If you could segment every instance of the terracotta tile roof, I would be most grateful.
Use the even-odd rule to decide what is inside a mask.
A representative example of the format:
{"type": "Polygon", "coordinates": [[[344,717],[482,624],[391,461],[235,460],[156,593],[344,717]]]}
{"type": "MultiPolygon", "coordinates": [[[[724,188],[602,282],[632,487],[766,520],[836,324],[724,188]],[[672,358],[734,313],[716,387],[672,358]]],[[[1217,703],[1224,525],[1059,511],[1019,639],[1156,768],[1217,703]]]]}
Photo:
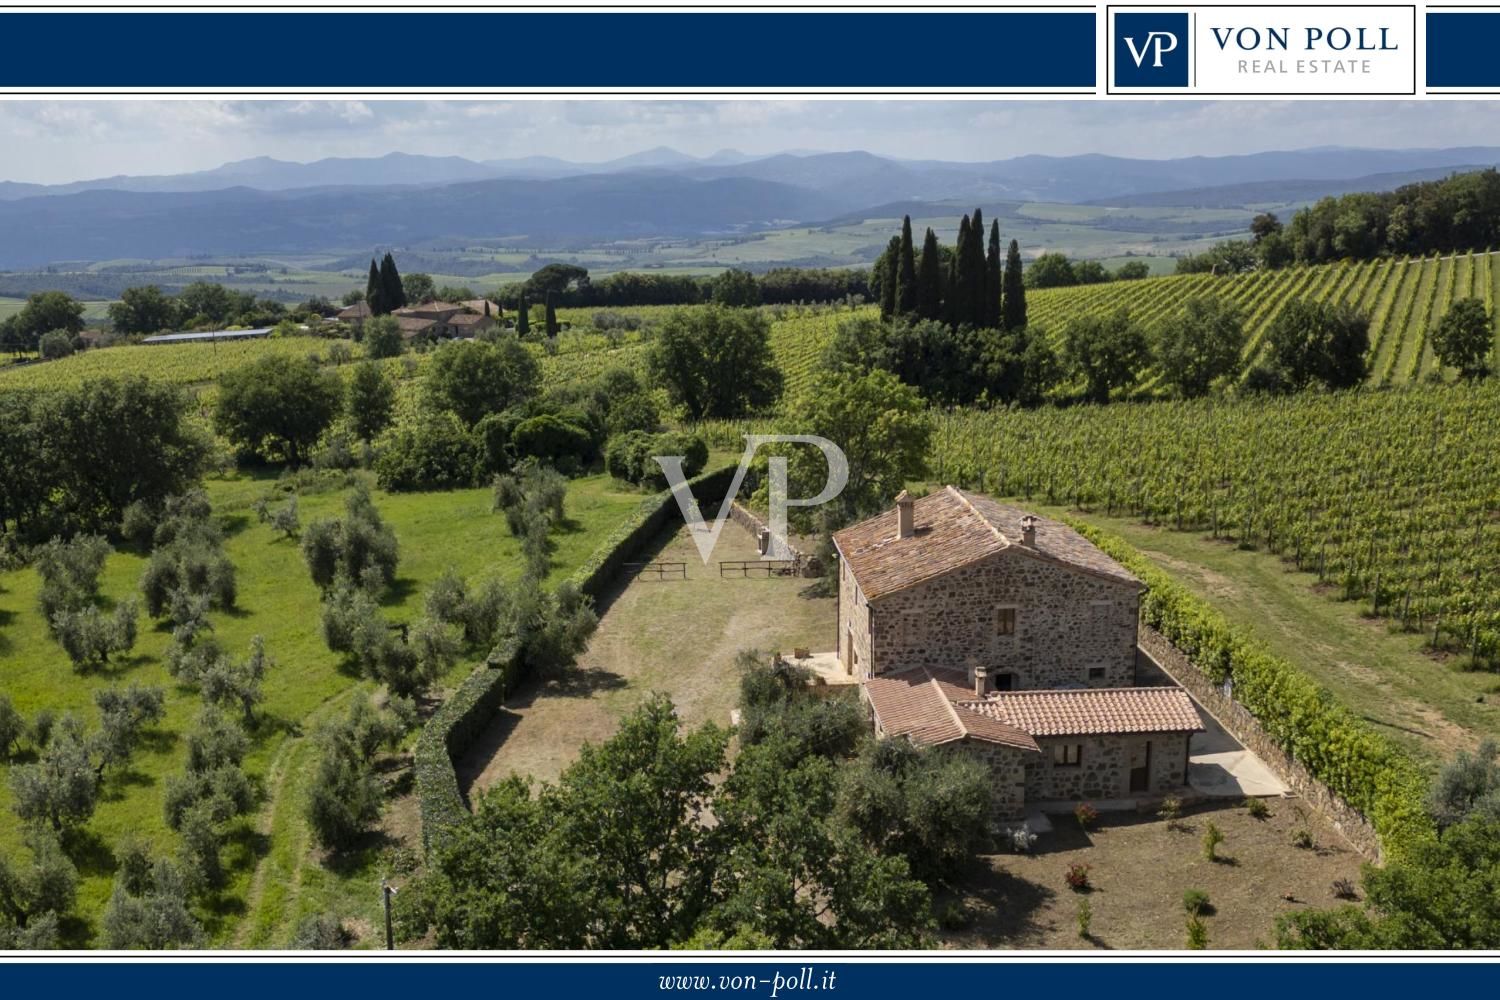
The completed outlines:
{"type": "Polygon", "coordinates": [[[897,513],[894,508],[834,534],[835,543],[869,602],[1007,550],[1064,564],[1101,577],[1140,588],[1144,584],[1073,529],[1060,522],[1035,515],[1035,543],[1024,545],[1021,522],[1027,511],[949,486],[914,502],[914,535],[899,539],[897,513]]]}
{"type": "Polygon", "coordinates": [[[460,313],[451,317],[447,321],[450,325],[459,327],[474,326],[479,326],[489,323],[493,325],[494,317],[480,314],[460,313]]]}
{"type": "Polygon", "coordinates": [[[1174,687],[1042,690],[993,693],[983,701],[969,699],[958,707],[1016,727],[1036,737],[1112,734],[1202,731],[1204,727],[1195,705],[1184,690],[1174,687]]]}
{"type": "Polygon", "coordinates": [[[337,318],[342,319],[364,319],[370,317],[370,310],[366,302],[360,301],[344,308],[337,314],[337,318]]]}
{"type": "Polygon", "coordinates": [[[404,336],[415,336],[437,325],[438,321],[434,319],[416,317],[404,315],[397,315],[396,320],[404,336]]]}
{"type": "Polygon", "coordinates": [[[969,738],[1039,753],[1039,748],[1032,736],[1004,721],[954,704],[949,695],[951,687],[924,669],[874,677],[864,682],[864,690],[886,736],[905,736],[923,745],[939,745],[969,738]]]}
{"type": "Polygon", "coordinates": [[[499,306],[485,299],[477,299],[473,300],[465,300],[460,304],[475,313],[483,316],[487,311],[493,317],[498,317],[501,311],[499,306]]]}

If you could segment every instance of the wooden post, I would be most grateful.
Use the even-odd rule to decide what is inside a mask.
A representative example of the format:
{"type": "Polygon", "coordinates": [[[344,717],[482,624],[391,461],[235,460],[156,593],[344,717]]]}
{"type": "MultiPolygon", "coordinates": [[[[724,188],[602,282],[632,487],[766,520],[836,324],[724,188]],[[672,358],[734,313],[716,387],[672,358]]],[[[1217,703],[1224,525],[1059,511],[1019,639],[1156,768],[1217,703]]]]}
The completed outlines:
{"type": "Polygon", "coordinates": [[[382,879],[381,886],[383,901],[387,950],[395,950],[392,917],[391,899],[397,890],[389,884],[387,880],[382,879]]]}

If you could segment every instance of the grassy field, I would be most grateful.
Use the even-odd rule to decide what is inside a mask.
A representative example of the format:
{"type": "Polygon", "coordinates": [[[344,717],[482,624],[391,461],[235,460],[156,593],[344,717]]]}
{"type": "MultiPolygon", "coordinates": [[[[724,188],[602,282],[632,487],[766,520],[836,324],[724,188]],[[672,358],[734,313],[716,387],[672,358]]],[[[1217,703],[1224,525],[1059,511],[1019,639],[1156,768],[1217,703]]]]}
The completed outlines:
{"type": "Polygon", "coordinates": [[[739,703],[739,677],[733,664],[740,650],[786,651],[802,646],[817,651],[835,648],[836,600],[802,596],[810,581],[802,578],[736,579],[718,576],[717,560],[757,559],[756,545],[749,533],[735,523],[725,525],[709,565],[705,566],[684,527],[660,538],[651,559],[687,562],[687,581],[638,579],[630,582],[610,605],[577,669],[563,681],[532,685],[509,699],[505,709],[459,766],[460,778],[481,789],[513,773],[554,781],[585,741],[600,742],[612,735],[619,721],[653,691],[669,694],[686,724],[730,724],[730,711],[739,703]]]}
{"type": "MultiPolygon", "coordinates": [[[[302,915],[327,909],[355,918],[372,918],[378,906],[377,879],[402,845],[396,836],[374,836],[366,847],[325,859],[312,848],[301,811],[313,759],[311,737],[318,724],[342,713],[353,691],[371,686],[348,673],[319,636],[318,597],[294,541],[277,539],[248,509],[269,483],[254,476],[241,475],[207,484],[240,580],[237,609],[213,616],[218,637],[235,655],[243,655],[252,635],[261,634],[276,662],[264,684],[263,719],[247,769],[263,794],[259,812],[241,823],[225,847],[229,883],[204,912],[215,945],[279,946],[302,915]]],[[[198,709],[199,695],[172,682],[162,661],[170,635],[145,621],[135,650],[103,676],[78,676],[47,632],[37,607],[38,577],[33,569],[0,574],[0,658],[5,690],[27,716],[41,707],[75,711],[93,725],[92,693],[102,685],[136,682],[166,686],[168,715],[121,773],[109,777],[97,812],[84,828],[73,853],[82,877],[78,908],[86,924],[71,930],[74,944],[87,944],[110,891],[114,865],[111,847],[127,834],[144,836],[165,851],[176,842],[161,817],[163,781],[181,768],[185,749],[182,738],[198,709]]],[[[387,616],[396,621],[418,617],[424,588],[450,565],[466,576],[517,576],[520,550],[499,516],[491,513],[489,491],[478,489],[432,494],[376,494],[377,505],[400,539],[402,557],[396,585],[385,603],[387,616]]],[[[568,524],[555,535],[553,580],[570,573],[641,499],[600,476],[572,481],[568,497],[568,524]]],[[[144,558],[123,550],[110,556],[100,588],[111,603],[135,593],[144,558]]],[[[0,765],[0,848],[9,854],[20,847],[21,831],[10,809],[7,768],[0,765]]],[[[337,491],[304,496],[301,507],[303,522],[342,510],[343,494],[337,491]]],[[[403,775],[396,771],[389,777],[396,793],[403,788],[403,775]]],[[[470,665],[465,663],[445,683],[454,683],[470,665]]]]}
{"type": "MultiPolygon", "coordinates": [[[[1367,603],[1331,600],[1313,573],[1299,572],[1275,556],[1189,532],[1178,532],[1121,518],[1106,517],[1097,511],[1077,516],[1124,539],[1267,646],[1274,653],[1299,666],[1328,689],[1341,702],[1431,766],[1461,749],[1471,750],[1483,737],[1500,735],[1500,679],[1493,674],[1455,671],[1425,650],[1422,637],[1392,632],[1384,621],[1369,618],[1367,603]]],[[[1043,506],[1042,511],[1056,516],[1067,511],[1043,506]]]]}

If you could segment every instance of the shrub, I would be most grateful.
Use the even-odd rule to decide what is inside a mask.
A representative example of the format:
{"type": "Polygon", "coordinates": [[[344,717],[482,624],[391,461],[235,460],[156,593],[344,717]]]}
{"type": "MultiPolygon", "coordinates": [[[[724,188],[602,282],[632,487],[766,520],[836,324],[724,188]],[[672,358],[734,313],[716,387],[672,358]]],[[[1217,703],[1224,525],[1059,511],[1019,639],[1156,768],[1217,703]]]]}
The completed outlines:
{"type": "Polygon", "coordinates": [[[1190,916],[1208,915],[1211,911],[1208,894],[1204,890],[1190,889],[1183,893],[1183,904],[1185,912],[1190,916]]]}
{"type": "Polygon", "coordinates": [[[1091,889],[1090,874],[1091,866],[1086,863],[1073,863],[1067,869],[1064,876],[1066,884],[1075,892],[1086,892],[1091,889]]]}
{"type": "Polygon", "coordinates": [[[38,350],[41,357],[46,360],[53,360],[72,355],[76,351],[77,343],[72,335],[64,330],[55,330],[42,334],[39,340],[38,350]]]}
{"type": "Polygon", "coordinates": [[[1089,802],[1081,802],[1075,807],[1074,814],[1075,818],[1081,829],[1086,831],[1092,828],[1097,822],[1099,818],[1098,810],[1089,802]]]}
{"type": "Polygon", "coordinates": [[[522,421],[516,425],[511,438],[511,446],[517,459],[534,458],[568,473],[585,467],[595,453],[593,440],[588,430],[555,414],[543,414],[522,421]]]}
{"type": "Polygon", "coordinates": [[[1182,803],[1179,797],[1169,795],[1163,798],[1157,812],[1158,818],[1164,820],[1169,830],[1179,829],[1182,803]]]}
{"type": "Polygon", "coordinates": [[[329,914],[314,914],[303,918],[294,931],[288,946],[294,950],[346,950],[354,943],[354,937],[343,925],[341,921],[329,914]]]}
{"type": "Polygon", "coordinates": [[[937,913],[938,924],[942,929],[950,932],[962,930],[970,926],[975,918],[972,911],[963,900],[953,900],[944,905],[937,913]]]}
{"type": "Polygon", "coordinates": [[[1186,926],[1187,930],[1187,949],[1192,950],[1205,950],[1208,945],[1208,936],[1206,924],[1198,915],[1190,915],[1187,920],[1186,926]]]}
{"type": "Polygon", "coordinates": [[[1293,832],[1291,840],[1292,845],[1300,849],[1311,850],[1316,847],[1316,843],[1312,833],[1307,828],[1300,828],[1293,832]]]}
{"type": "Polygon", "coordinates": [[[1345,878],[1336,878],[1331,885],[1331,892],[1334,898],[1345,900],[1354,900],[1358,898],[1356,888],[1352,880],[1345,878]]]}
{"type": "Polygon", "coordinates": [[[1202,841],[1203,853],[1206,860],[1213,861],[1218,861],[1217,850],[1224,840],[1224,836],[1222,832],[1211,820],[1207,825],[1202,841]]]}
{"type": "Polygon", "coordinates": [[[1244,805],[1249,816],[1256,819],[1265,819],[1271,814],[1267,804],[1263,799],[1251,797],[1246,799],[1244,805]]]}
{"type": "Polygon", "coordinates": [[[1076,919],[1079,939],[1090,940],[1090,928],[1092,916],[1091,900],[1087,897],[1083,897],[1077,900],[1076,919]]]}
{"type": "Polygon", "coordinates": [[[373,466],[380,488],[392,491],[405,491],[462,488],[473,485],[479,453],[473,436],[454,413],[428,412],[411,422],[401,422],[381,440],[373,466]]]}

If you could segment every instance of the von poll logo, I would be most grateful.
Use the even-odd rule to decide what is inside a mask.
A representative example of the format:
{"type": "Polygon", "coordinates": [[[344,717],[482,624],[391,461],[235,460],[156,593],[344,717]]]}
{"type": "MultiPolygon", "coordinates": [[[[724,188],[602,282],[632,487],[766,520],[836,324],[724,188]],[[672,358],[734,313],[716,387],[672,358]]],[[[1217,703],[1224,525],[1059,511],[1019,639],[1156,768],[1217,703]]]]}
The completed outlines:
{"type": "Polygon", "coordinates": [[[1185,88],[1189,87],[1190,43],[1189,15],[1185,13],[1121,13],[1113,15],[1113,85],[1122,88],[1185,88]]]}
{"type": "Polygon", "coordinates": [[[817,506],[836,498],[847,484],[849,473],[848,461],[843,451],[828,439],[813,435],[757,435],[745,434],[746,448],[716,517],[711,524],[702,514],[683,467],[683,456],[654,456],[664,473],[704,564],[708,565],[723,526],[730,516],[731,506],[748,472],[758,447],[769,444],[800,444],[816,447],[822,452],[827,464],[827,473],[823,489],[814,496],[805,498],[789,497],[787,458],[773,455],[768,462],[768,483],[770,547],[762,555],[763,560],[789,559],[787,516],[788,508],[817,506]]]}

